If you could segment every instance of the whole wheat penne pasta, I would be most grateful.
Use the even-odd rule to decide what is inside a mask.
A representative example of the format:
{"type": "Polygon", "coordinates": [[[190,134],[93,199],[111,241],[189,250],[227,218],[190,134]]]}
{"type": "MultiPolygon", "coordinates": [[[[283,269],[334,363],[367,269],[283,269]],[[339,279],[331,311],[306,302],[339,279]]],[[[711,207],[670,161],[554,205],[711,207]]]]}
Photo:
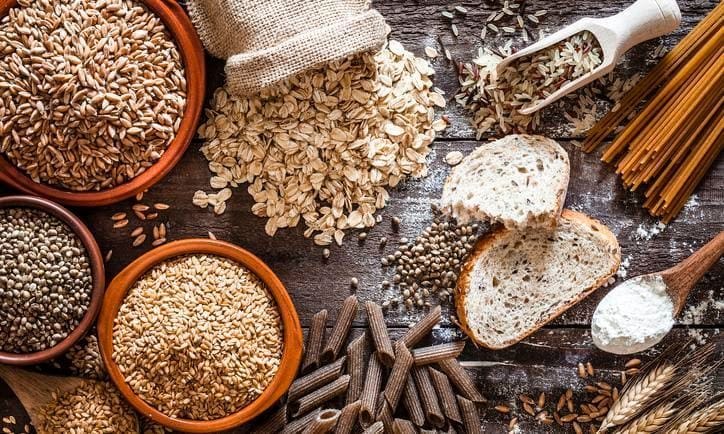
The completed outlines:
{"type": "Polygon", "coordinates": [[[358,301],[356,296],[352,295],[345,299],[336,321],[322,354],[321,359],[322,362],[331,362],[337,358],[343,345],[346,341],[350,330],[351,325],[357,313],[358,301]]]}
{"type": "Polygon", "coordinates": [[[378,421],[371,425],[366,429],[363,432],[363,434],[380,434],[384,432],[384,425],[382,421],[378,421]]]}
{"type": "Polygon", "coordinates": [[[305,434],[327,434],[332,432],[338,422],[340,411],[336,409],[326,409],[319,412],[317,416],[303,432],[305,434]]]}
{"type": "Polygon", "coordinates": [[[462,352],[465,346],[465,341],[458,341],[456,342],[446,343],[437,345],[419,348],[412,350],[415,365],[418,366],[435,363],[449,358],[456,359],[462,352]]]}
{"type": "Polygon", "coordinates": [[[459,395],[458,394],[457,399],[461,412],[466,434],[482,434],[482,430],[478,410],[474,402],[459,395]]]}
{"type": "Polygon", "coordinates": [[[393,424],[393,434],[417,434],[417,431],[414,425],[411,421],[405,419],[395,418],[393,424]]]}
{"type": "Polygon", "coordinates": [[[432,425],[439,428],[445,426],[445,418],[439,404],[436,392],[430,378],[426,367],[412,367],[412,373],[426,418],[432,425]]]}
{"type": "Polygon", "coordinates": [[[376,303],[368,300],[365,304],[368,317],[369,327],[375,346],[377,353],[377,357],[379,357],[381,362],[384,366],[390,367],[394,364],[395,358],[395,353],[388,332],[381,307],[376,303]]]}
{"type": "Polygon", "coordinates": [[[289,404],[289,408],[293,417],[296,417],[305,413],[315,408],[337,396],[343,394],[346,390],[348,386],[350,378],[349,375],[344,375],[336,380],[302,397],[295,402],[289,404]]]}
{"type": "Polygon", "coordinates": [[[394,420],[393,411],[388,403],[383,399],[381,403],[380,409],[375,420],[383,422],[384,431],[387,433],[392,433],[394,420]]]}
{"type": "Polygon", "coordinates": [[[474,383],[465,370],[456,359],[448,359],[438,362],[437,364],[440,368],[448,377],[453,384],[462,392],[463,396],[475,402],[486,402],[486,400],[478,390],[474,383]]]}
{"type": "Polygon", "coordinates": [[[430,367],[428,367],[431,380],[435,389],[444,414],[449,419],[462,424],[462,420],[455,393],[451,383],[445,374],[430,367]]]}
{"type": "Polygon", "coordinates": [[[403,342],[397,342],[395,350],[395,361],[389,376],[388,381],[384,389],[385,399],[393,412],[396,410],[403,392],[407,378],[408,378],[410,369],[413,364],[413,358],[411,353],[407,347],[403,342]]]}
{"type": "Polygon", "coordinates": [[[325,309],[314,314],[308,334],[307,344],[305,347],[304,357],[301,370],[303,374],[320,367],[320,362],[321,350],[327,323],[328,311],[325,309]]]}
{"type": "Polygon", "coordinates": [[[347,348],[347,371],[351,378],[346,397],[346,405],[358,400],[363,389],[365,376],[365,353],[367,345],[367,341],[366,334],[364,333],[352,341],[347,348]]]}
{"type": "MultiPolygon", "coordinates": [[[[317,408],[307,414],[301,418],[293,420],[286,425],[282,431],[282,434],[301,434],[307,427],[317,416],[321,409],[317,408]]],[[[264,430],[259,432],[265,432],[264,430]]]]}
{"type": "Polygon", "coordinates": [[[288,394],[288,401],[291,402],[295,401],[306,394],[327,384],[340,377],[343,369],[344,364],[347,358],[343,357],[333,363],[322,367],[306,375],[295,380],[290,387],[288,394]]]}
{"type": "Polygon", "coordinates": [[[417,343],[430,333],[433,327],[440,322],[441,316],[441,310],[440,305],[436,306],[426,315],[405,333],[400,339],[403,342],[410,348],[414,347],[417,343]]]}
{"type": "Polygon", "coordinates": [[[351,434],[353,431],[358,419],[359,412],[361,405],[361,401],[356,401],[346,405],[342,410],[335,430],[335,434],[351,434]]]}
{"type": "Polygon", "coordinates": [[[255,431],[263,433],[277,433],[281,431],[287,424],[287,405],[283,405],[273,412],[268,414],[266,419],[264,423],[259,426],[255,427],[255,431]]]}
{"type": "Polygon", "coordinates": [[[419,427],[423,426],[425,423],[425,415],[415,383],[411,375],[407,377],[405,389],[403,393],[402,401],[412,422],[419,427]]]}
{"type": "Polygon", "coordinates": [[[361,405],[359,419],[363,427],[367,427],[375,421],[375,413],[376,403],[380,389],[382,380],[382,366],[377,357],[373,354],[370,358],[368,366],[363,389],[360,397],[361,405]]]}

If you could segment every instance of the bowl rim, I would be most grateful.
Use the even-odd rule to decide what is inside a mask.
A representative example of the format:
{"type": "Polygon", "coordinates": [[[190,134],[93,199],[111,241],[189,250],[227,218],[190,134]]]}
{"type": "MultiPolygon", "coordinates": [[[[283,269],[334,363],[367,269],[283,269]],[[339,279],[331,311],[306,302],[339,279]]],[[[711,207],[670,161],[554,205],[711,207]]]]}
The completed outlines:
{"type": "Polygon", "coordinates": [[[269,408],[280,399],[288,389],[296,376],[302,357],[302,329],[295,307],[284,285],[272,270],[260,259],[245,249],[228,242],[208,239],[191,238],[172,242],[155,248],[135,260],[116,276],[108,286],[98,322],[97,328],[100,351],[110,378],[128,402],[141,414],[167,427],[184,432],[195,433],[217,432],[230,429],[250,421],[269,408]],[[126,382],[112,356],[113,344],[113,323],[129,289],[149,270],[160,263],[173,258],[192,254],[204,254],[220,256],[234,261],[250,270],[265,284],[277,304],[281,318],[284,346],[280,366],[272,381],[259,397],[239,410],[220,418],[207,421],[176,418],[169,417],[141,399],[126,382]]]}
{"type": "Polygon", "coordinates": [[[60,356],[85,335],[92,326],[101,308],[105,287],[105,272],[104,261],[99,247],[94,237],[88,228],[78,217],[62,206],[47,199],[31,196],[6,196],[0,198],[0,209],[11,208],[34,208],[45,212],[57,218],[68,226],[80,240],[85,248],[90,261],[92,284],[91,299],[85,314],[76,328],[61,341],[54,346],[44,350],[30,353],[16,353],[0,352],[0,363],[22,366],[41,363],[60,356]]]}
{"type": "MultiPolygon", "coordinates": [[[[162,0],[136,0],[144,4],[152,12],[161,19],[177,45],[184,65],[187,88],[187,100],[178,133],[167,147],[160,159],[138,176],[118,186],[98,191],[75,191],[34,181],[24,172],[0,154],[0,181],[25,193],[41,196],[70,206],[98,206],[116,203],[148,189],[165,177],[179,162],[195,136],[202,114],[206,90],[206,67],[204,50],[196,30],[183,9],[176,1],[162,0]]],[[[0,17],[5,16],[9,9],[17,5],[17,0],[0,0],[0,17]]]]}

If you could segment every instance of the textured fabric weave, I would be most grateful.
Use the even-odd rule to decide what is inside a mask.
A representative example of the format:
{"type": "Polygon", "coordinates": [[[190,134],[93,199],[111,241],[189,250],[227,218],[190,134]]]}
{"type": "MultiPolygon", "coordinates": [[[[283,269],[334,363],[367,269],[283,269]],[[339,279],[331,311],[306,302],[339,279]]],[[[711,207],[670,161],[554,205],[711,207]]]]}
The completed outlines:
{"type": "Polygon", "coordinates": [[[379,50],[384,45],[389,29],[382,16],[376,10],[369,10],[369,0],[188,0],[188,6],[190,15],[204,45],[212,55],[226,60],[227,87],[230,92],[240,94],[253,93],[303,71],[358,52],[379,50]]]}

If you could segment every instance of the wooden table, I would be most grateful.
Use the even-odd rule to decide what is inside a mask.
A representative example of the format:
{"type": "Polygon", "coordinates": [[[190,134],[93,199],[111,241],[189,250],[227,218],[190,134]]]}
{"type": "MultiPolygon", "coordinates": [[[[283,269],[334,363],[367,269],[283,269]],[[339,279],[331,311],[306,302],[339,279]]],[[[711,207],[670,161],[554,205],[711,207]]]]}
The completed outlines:
{"type": "MultiPolygon", "coordinates": [[[[264,235],[264,220],[250,214],[251,200],[243,188],[238,189],[221,217],[196,207],[190,202],[194,191],[209,188],[209,173],[196,141],[172,173],[145,195],[144,203],[163,202],[173,205],[161,218],[169,226],[169,239],[205,237],[210,230],[217,237],[237,244],[260,256],[279,274],[292,296],[305,327],[314,312],[327,307],[333,319],[342,300],[350,293],[350,278],[357,277],[360,283],[356,292],[359,298],[381,301],[388,296],[379,284],[389,272],[381,267],[379,241],[382,236],[390,240],[384,252],[394,250],[400,237],[414,238],[431,220],[430,202],[438,196],[449,168],[442,159],[449,150],[468,152],[479,145],[462,109],[451,102],[446,111],[453,125],[435,142],[429,177],[410,181],[392,191],[388,207],[381,211],[383,222],[371,230],[365,243],[359,243],[352,233],[341,248],[331,247],[332,254],[328,261],[322,259],[322,250],[303,237],[301,228],[280,231],[274,239],[264,235]],[[399,234],[391,230],[390,217],[399,216],[402,222],[399,234]]],[[[558,140],[569,152],[572,167],[570,185],[566,206],[585,212],[609,226],[619,239],[630,277],[673,266],[724,228],[724,159],[720,157],[699,188],[694,199],[674,222],[650,240],[640,239],[636,230],[652,228],[656,223],[641,207],[641,196],[624,191],[615,175],[593,155],[583,154],[572,143],[571,129],[556,109],[548,109],[542,133],[558,140]]],[[[609,290],[602,289],[523,342],[501,351],[477,350],[470,344],[462,357],[488,399],[494,404],[507,403],[518,418],[523,432],[565,432],[556,426],[543,428],[519,409],[518,394],[538,395],[542,391],[556,399],[568,387],[581,391],[586,383],[575,375],[578,362],[590,362],[600,372],[596,377],[614,381],[628,358],[614,356],[595,349],[590,338],[590,318],[596,304],[609,290]]],[[[491,11],[500,9],[498,2],[487,3],[438,0],[376,0],[375,5],[392,26],[392,36],[420,56],[425,46],[450,49],[454,59],[468,61],[481,44],[479,29],[491,11]],[[455,20],[461,35],[456,39],[450,30],[450,21],[440,13],[462,3],[470,10],[464,19],[457,13],[455,20]]],[[[724,312],[708,300],[723,300],[724,264],[721,260],[699,284],[689,299],[689,307],[706,305],[700,318],[689,325],[677,325],[665,343],[686,342],[694,333],[708,340],[721,338],[720,327],[724,326],[724,312]]],[[[132,200],[99,209],[75,209],[95,232],[102,250],[115,252],[107,267],[109,279],[151,246],[131,248],[127,230],[113,230],[110,216],[119,211],[130,211],[132,200]]],[[[561,2],[537,0],[524,2],[526,14],[545,8],[550,12],[542,18],[541,29],[552,31],[583,16],[605,16],[618,12],[631,2],[624,0],[561,2]]],[[[713,1],[679,1],[683,17],[681,29],[661,41],[670,48],[717,4],[713,1]]],[[[660,41],[651,41],[635,48],[615,71],[625,77],[653,66],[652,53],[660,41]]],[[[454,65],[441,57],[432,62],[437,72],[436,83],[451,98],[458,86],[454,65]]],[[[0,417],[13,413],[20,423],[26,419],[24,412],[5,386],[0,384],[0,417]]],[[[511,415],[500,415],[489,404],[483,414],[485,432],[502,432],[511,415]]],[[[391,310],[387,316],[391,328],[404,329],[420,314],[391,310]]],[[[209,58],[209,94],[223,82],[221,62],[209,58]]],[[[447,341],[461,334],[447,319],[445,325],[434,333],[434,342],[447,341]]],[[[640,356],[646,361],[652,359],[664,344],[640,356]]],[[[486,44],[502,45],[506,39],[494,40],[489,33],[486,44]]],[[[0,186],[0,195],[13,193],[0,186]]],[[[610,105],[601,101],[602,110],[610,105]]]]}

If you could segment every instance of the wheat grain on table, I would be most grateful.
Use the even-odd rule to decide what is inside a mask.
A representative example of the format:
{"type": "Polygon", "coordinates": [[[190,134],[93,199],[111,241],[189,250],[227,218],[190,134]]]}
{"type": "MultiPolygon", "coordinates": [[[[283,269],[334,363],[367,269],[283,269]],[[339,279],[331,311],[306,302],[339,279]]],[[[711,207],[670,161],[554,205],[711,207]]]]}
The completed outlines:
{"type": "MultiPolygon", "coordinates": [[[[242,187],[228,202],[225,214],[217,216],[190,203],[195,190],[207,189],[210,175],[198,141],[193,143],[177,167],[157,186],[145,194],[142,202],[170,204],[155,224],[164,223],[169,241],[189,237],[208,237],[209,231],[217,238],[235,243],[257,254],[275,270],[289,290],[305,328],[310,326],[313,313],[323,309],[329,309],[328,327],[333,325],[342,302],[352,291],[349,280],[354,277],[360,281],[355,292],[359,299],[381,302],[393,291],[381,288],[381,281],[391,278],[379,260],[396,249],[402,237],[413,238],[433,220],[429,202],[439,195],[450,167],[444,157],[453,150],[467,154],[482,142],[475,141],[475,133],[461,108],[450,100],[445,111],[451,124],[434,145],[429,161],[431,170],[426,178],[405,183],[390,191],[391,199],[381,213],[383,221],[370,230],[361,243],[352,231],[341,248],[332,246],[330,258],[324,261],[322,250],[302,235],[302,229],[282,230],[272,239],[264,233],[265,221],[250,213],[253,202],[242,187]],[[392,230],[392,217],[400,217],[399,231],[392,230]],[[380,249],[381,238],[388,240],[384,249],[380,249]]],[[[582,137],[561,114],[549,109],[544,115],[542,133],[559,141],[569,154],[571,162],[571,179],[566,206],[598,218],[618,236],[628,277],[666,269],[682,260],[724,228],[724,157],[719,158],[679,217],[662,231],[641,207],[642,197],[625,191],[613,171],[601,163],[597,154],[583,154],[575,145],[582,137]]],[[[505,433],[510,417],[518,417],[522,433],[543,432],[534,418],[526,415],[517,396],[524,393],[536,398],[542,391],[554,401],[569,387],[582,391],[585,381],[577,376],[577,364],[590,362],[600,379],[614,384],[628,359],[595,351],[589,332],[592,310],[609,289],[603,288],[559,318],[519,344],[500,351],[477,350],[469,344],[460,359],[490,403],[479,409],[485,433],[505,433]],[[501,413],[492,408],[497,405],[508,405],[510,413],[501,413]]],[[[481,45],[481,28],[492,12],[502,9],[503,1],[409,0],[376,0],[372,3],[386,18],[392,29],[392,36],[417,55],[425,57],[425,47],[433,47],[438,54],[431,62],[436,71],[435,84],[451,99],[457,90],[456,67],[443,56],[446,49],[455,61],[469,61],[481,45]],[[454,12],[452,21],[441,14],[463,4],[467,13],[454,12]],[[454,23],[460,36],[455,37],[450,26],[454,23]]],[[[716,306],[724,297],[724,263],[721,259],[695,288],[689,300],[688,326],[679,321],[664,343],[720,339],[724,324],[724,311],[716,306]]],[[[116,205],[94,209],[74,209],[94,232],[104,253],[114,250],[106,269],[109,279],[152,246],[148,243],[131,250],[128,236],[134,227],[113,230],[112,215],[132,209],[133,199],[116,205]]],[[[584,16],[609,16],[630,4],[630,0],[520,1],[524,17],[543,9],[549,11],[538,18],[542,29],[554,30],[584,16]]],[[[682,26],[673,35],[635,47],[615,70],[623,78],[652,68],[654,53],[671,47],[717,4],[713,1],[681,0],[682,26]]],[[[13,415],[17,425],[0,424],[20,433],[29,419],[9,389],[0,382],[0,418],[13,415]]],[[[423,314],[392,310],[385,313],[392,341],[398,338],[423,314]]],[[[419,347],[455,341],[463,336],[449,321],[449,308],[443,308],[443,326],[433,330],[433,337],[420,343],[419,347]]],[[[223,82],[223,63],[209,58],[207,96],[223,82]]],[[[499,37],[488,29],[485,44],[503,45],[509,34],[502,31],[499,37]]],[[[70,374],[68,363],[61,360],[57,366],[43,366],[43,370],[70,374]]],[[[637,356],[645,362],[651,360],[661,346],[637,356]]],[[[360,335],[364,323],[355,321],[350,339],[360,335]]],[[[555,424],[545,428],[546,432],[566,432],[555,424]]],[[[0,196],[15,192],[0,186],[0,196]]],[[[527,19],[532,32],[539,27],[527,19]]],[[[507,23],[515,28],[515,15],[507,23]]],[[[601,101],[599,111],[609,108],[601,101]]]]}

